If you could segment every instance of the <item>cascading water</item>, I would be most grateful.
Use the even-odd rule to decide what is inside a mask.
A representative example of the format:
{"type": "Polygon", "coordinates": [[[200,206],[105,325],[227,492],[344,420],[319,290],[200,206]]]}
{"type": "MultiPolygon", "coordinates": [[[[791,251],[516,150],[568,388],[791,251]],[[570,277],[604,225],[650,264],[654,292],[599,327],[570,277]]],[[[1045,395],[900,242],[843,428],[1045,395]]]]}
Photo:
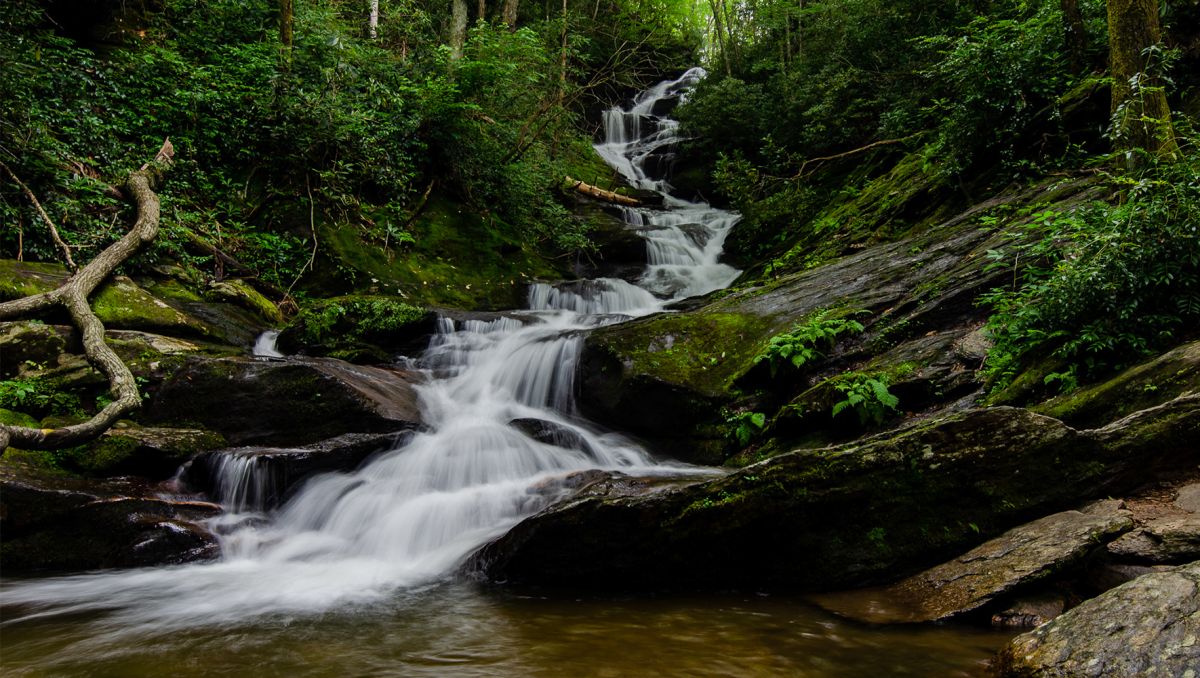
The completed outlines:
{"type": "MultiPolygon", "coordinates": [[[[666,302],[729,285],[739,272],[717,261],[735,214],[671,196],[663,165],[677,139],[675,122],[661,114],[667,100],[683,96],[704,74],[697,68],[641,94],[630,108],[606,112],[607,139],[596,148],[631,184],[664,193],[664,209],[626,208],[626,222],[648,238],[649,266],[637,285],[619,279],[602,279],[564,286],[537,284],[530,287],[526,317],[456,323],[446,318],[419,364],[432,378],[418,389],[426,429],[352,473],[332,473],[313,478],[282,507],[255,520],[226,520],[219,563],[79,576],[7,586],[4,602],[21,606],[25,618],[84,611],[105,615],[97,628],[114,634],[216,624],[266,615],[309,613],[370,601],[443,577],[476,548],[564,494],[559,481],[572,472],[600,468],[648,474],[706,472],[656,463],[642,448],[615,433],[598,433],[574,417],[574,379],[583,333],[597,325],[661,310],[666,302]],[[534,420],[565,435],[534,437],[512,422],[534,420]]],[[[229,512],[254,511],[269,491],[253,457],[232,455],[223,464],[228,473],[221,486],[229,512]]],[[[272,337],[263,339],[258,355],[274,354],[272,337]]]]}

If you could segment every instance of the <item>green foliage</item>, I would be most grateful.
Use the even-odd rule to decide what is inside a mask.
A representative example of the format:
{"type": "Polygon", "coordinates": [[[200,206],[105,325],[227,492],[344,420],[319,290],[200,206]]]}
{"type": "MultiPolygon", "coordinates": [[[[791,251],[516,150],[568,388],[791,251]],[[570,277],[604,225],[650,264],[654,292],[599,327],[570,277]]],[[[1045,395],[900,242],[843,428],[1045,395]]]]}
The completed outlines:
{"type": "Polygon", "coordinates": [[[761,434],[766,424],[766,414],[759,412],[737,412],[726,416],[725,421],[728,426],[728,435],[731,441],[736,443],[740,447],[746,447],[753,438],[761,434]]]}
{"type": "Polygon", "coordinates": [[[846,317],[830,317],[831,310],[821,310],[804,322],[795,324],[789,332],[781,333],[771,337],[763,351],[754,357],[754,363],[766,362],[769,366],[773,378],[781,367],[789,364],[793,369],[800,369],[806,364],[825,355],[820,351],[832,348],[837,337],[842,334],[856,334],[863,331],[863,325],[857,321],[846,317]]]}
{"type": "Polygon", "coordinates": [[[40,417],[49,414],[63,415],[80,413],[82,409],[79,398],[72,394],[60,391],[51,384],[43,380],[35,378],[18,378],[0,381],[0,408],[22,412],[40,417]]]}
{"type": "Polygon", "coordinates": [[[1066,365],[1049,380],[1067,387],[1103,375],[1179,340],[1200,321],[1200,154],[1194,135],[1180,134],[1183,160],[1153,164],[1137,174],[1109,178],[1123,193],[1119,204],[1097,202],[1066,211],[1041,211],[1009,233],[1010,246],[992,253],[992,266],[1005,266],[1013,270],[1012,285],[993,291],[985,297],[993,312],[987,327],[995,343],[985,366],[996,388],[1004,386],[1037,357],[1049,354],[1062,359],[1066,365]]]}
{"type": "Polygon", "coordinates": [[[1033,3],[1028,17],[1020,10],[1013,16],[980,16],[971,21],[961,35],[940,35],[921,38],[916,42],[934,55],[925,71],[931,100],[924,114],[935,123],[933,140],[926,155],[942,176],[955,176],[967,169],[981,156],[1012,165],[1028,152],[1020,140],[1038,118],[1058,118],[1054,109],[1058,95],[1065,90],[1070,77],[1062,48],[1063,20],[1059,3],[1033,3]]]}
{"type": "Polygon", "coordinates": [[[290,328],[301,342],[308,345],[351,342],[358,340],[385,337],[400,331],[426,317],[427,313],[424,309],[387,297],[354,296],[318,301],[306,306],[291,323],[290,328]]]}
{"type": "Polygon", "coordinates": [[[890,413],[896,412],[900,399],[889,391],[890,378],[886,373],[866,374],[855,372],[851,372],[838,376],[833,382],[833,387],[846,398],[833,404],[831,414],[834,418],[847,409],[856,412],[861,425],[880,425],[890,413]]]}

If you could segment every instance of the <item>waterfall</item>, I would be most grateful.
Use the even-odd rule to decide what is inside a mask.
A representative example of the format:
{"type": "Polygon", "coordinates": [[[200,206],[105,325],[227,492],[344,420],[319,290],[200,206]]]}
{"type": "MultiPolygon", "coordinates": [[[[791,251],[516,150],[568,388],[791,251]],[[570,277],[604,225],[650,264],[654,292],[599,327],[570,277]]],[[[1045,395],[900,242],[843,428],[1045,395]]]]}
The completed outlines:
{"type": "MultiPolygon", "coordinates": [[[[606,139],[596,148],[632,185],[664,192],[664,208],[627,208],[624,221],[648,239],[649,265],[637,285],[611,278],[560,285],[532,284],[524,317],[501,317],[492,321],[440,319],[437,334],[417,364],[432,377],[417,388],[426,429],[353,471],[313,477],[265,519],[235,521],[222,537],[222,559],[214,563],[78,576],[19,584],[4,591],[7,602],[42,610],[33,616],[88,610],[103,612],[115,633],[137,628],[148,633],[200,624],[218,624],[266,615],[306,614],[377,600],[396,591],[445,577],[476,548],[568,493],[563,481],[573,472],[602,468],[640,474],[706,473],[710,471],[658,463],[641,447],[618,434],[601,432],[576,417],[574,399],[576,369],[585,332],[599,325],[661,310],[666,302],[728,286],[739,272],[717,261],[725,238],[738,215],[670,195],[669,177],[661,171],[678,139],[676,123],[662,114],[666,100],[681,98],[704,74],[695,68],[675,80],[664,82],[640,94],[629,108],[614,108],[605,114],[606,139]],[[538,437],[513,421],[537,421],[560,434],[538,437]]],[[[260,511],[272,487],[253,455],[230,454],[220,467],[220,496],[229,512],[260,511]]],[[[274,337],[263,335],[255,354],[271,355],[274,337]]]]}

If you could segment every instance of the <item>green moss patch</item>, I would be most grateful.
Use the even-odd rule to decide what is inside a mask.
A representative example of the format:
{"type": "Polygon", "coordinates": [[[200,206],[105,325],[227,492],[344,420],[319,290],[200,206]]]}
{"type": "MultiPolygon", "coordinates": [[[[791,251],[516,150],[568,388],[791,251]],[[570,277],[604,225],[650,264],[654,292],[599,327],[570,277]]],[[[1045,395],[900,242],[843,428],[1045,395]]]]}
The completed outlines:
{"type": "Polygon", "coordinates": [[[367,240],[364,231],[352,225],[327,225],[322,228],[322,241],[333,264],[306,282],[312,289],[335,289],[374,294],[395,294],[414,304],[478,310],[510,309],[522,305],[526,285],[534,279],[567,277],[567,273],[554,267],[539,255],[536,243],[524,242],[514,234],[516,230],[489,214],[479,214],[460,204],[434,196],[410,230],[415,243],[385,249],[381,243],[367,240]]]}

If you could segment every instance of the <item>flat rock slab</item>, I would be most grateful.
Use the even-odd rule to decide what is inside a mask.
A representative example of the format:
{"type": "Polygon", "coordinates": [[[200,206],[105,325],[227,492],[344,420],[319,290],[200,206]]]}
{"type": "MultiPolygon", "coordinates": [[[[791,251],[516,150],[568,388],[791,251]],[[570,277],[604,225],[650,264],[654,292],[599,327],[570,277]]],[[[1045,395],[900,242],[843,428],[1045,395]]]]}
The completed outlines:
{"type": "Polygon", "coordinates": [[[1200,561],[1170,571],[1145,575],[1085,602],[1047,624],[1014,639],[994,661],[996,673],[1007,678],[1042,676],[1114,677],[1155,676],[1190,678],[1200,675],[1200,561]]]}
{"type": "Polygon", "coordinates": [[[1133,528],[1132,517],[1118,499],[1093,502],[1082,510],[1061,512],[1015,528],[953,560],[886,587],[813,596],[814,600],[823,607],[841,615],[873,623],[929,622],[947,619],[977,610],[1005,595],[1043,580],[1080,562],[1100,545],[1133,528]]]}
{"type": "Polygon", "coordinates": [[[1153,564],[1178,564],[1200,559],[1200,515],[1194,514],[1180,516],[1159,518],[1148,522],[1139,528],[1120,537],[1108,545],[1107,549],[1110,555],[1123,561],[1153,564]]]}

